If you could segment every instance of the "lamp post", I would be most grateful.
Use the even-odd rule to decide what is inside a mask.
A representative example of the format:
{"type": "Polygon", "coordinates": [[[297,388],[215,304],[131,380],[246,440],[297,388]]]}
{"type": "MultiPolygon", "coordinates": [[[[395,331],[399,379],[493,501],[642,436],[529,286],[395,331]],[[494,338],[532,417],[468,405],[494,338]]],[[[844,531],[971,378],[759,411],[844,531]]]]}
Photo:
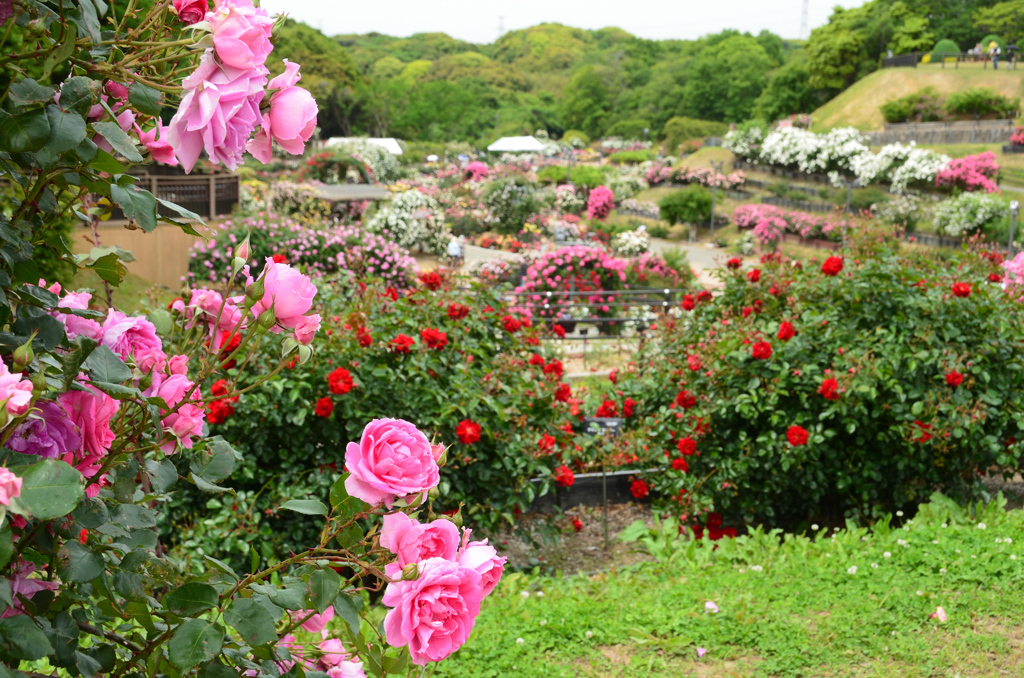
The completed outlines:
{"type": "Polygon", "coordinates": [[[712,204],[710,224],[710,237],[713,245],[714,239],[714,229],[717,187],[717,176],[721,175],[724,161],[711,161],[712,168],[715,172],[715,176],[712,177],[712,204]]]}
{"type": "Polygon", "coordinates": [[[1009,252],[1009,258],[1013,258],[1015,255],[1014,240],[1014,234],[1016,222],[1019,214],[1020,203],[1015,200],[1010,202],[1011,219],[1011,223],[1008,246],[1009,252]]]}

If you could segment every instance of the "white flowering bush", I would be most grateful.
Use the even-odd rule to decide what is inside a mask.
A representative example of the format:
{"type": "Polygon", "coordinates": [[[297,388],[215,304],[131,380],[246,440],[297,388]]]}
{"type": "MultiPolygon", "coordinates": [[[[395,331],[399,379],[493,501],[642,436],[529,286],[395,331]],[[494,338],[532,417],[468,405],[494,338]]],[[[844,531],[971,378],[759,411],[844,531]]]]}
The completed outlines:
{"type": "Polygon", "coordinates": [[[619,201],[631,198],[650,187],[645,177],[645,170],[640,165],[624,167],[622,171],[611,177],[607,184],[619,201]]]}
{"type": "Polygon", "coordinates": [[[558,210],[563,213],[577,214],[581,212],[586,208],[587,202],[586,197],[575,187],[569,184],[557,186],[555,203],[558,210]]]}
{"type": "Polygon", "coordinates": [[[956,237],[975,233],[992,226],[1008,216],[1009,212],[1008,206],[999,198],[991,194],[965,193],[939,203],[935,209],[934,223],[940,233],[956,237]]]}
{"type": "Polygon", "coordinates": [[[367,231],[384,235],[402,247],[410,249],[414,247],[437,254],[441,254],[451,237],[451,231],[445,220],[444,210],[437,201],[418,190],[412,189],[398,194],[382,207],[366,226],[367,231]]]}
{"type": "Polygon", "coordinates": [[[649,235],[644,231],[636,230],[634,231],[625,231],[618,234],[612,238],[610,245],[613,252],[618,255],[627,257],[636,256],[649,251],[650,243],[649,235]]]}
{"type": "Polygon", "coordinates": [[[660,207],[654,203],[639,201],[631,198],[623,201],[618,207],[622,210],[627,211],[646,218],[656,219],[660,219],[660,207]]]}
{"type": "Polygon", "coordinates": [[[746,159],[755,160],[759,159],[760,146],[765,136],[761,127],[751,126],[745,129],[732,130],[725,135],[722,142],[722,147],[740,157],[746,159]]]}
{"type": "MultiPolygon", "coordinates": [[[[382,147],[360,139],[353,139],[331,146],[332,151],[341,151],[349,154],[362,162],[369,169],[373,180],[380,183],[389,184],[398,180],[402,174],[398,159],[382,147]]],[[[339,177],[336,182],[344,182],[344,177],[339,177]]]]}
{"type": "Polygon", "coordinates": [[[889,172],[888,178],[891,183],[891,187],[894,192],[903,193],[910,184],[918,183],[933,184],[937,174],[949,164],[950,160],[948,156],[930,150],[917,148],[910,148],[904,161],[889,172]]]}
{"type": "Polygon", "coordinates": [[[872,205],[872,211],[883,224],[901,226],[908,231],[913,231],[922,214],[921,198],[912,194],[905,194],[880,204],[872,205]]]}

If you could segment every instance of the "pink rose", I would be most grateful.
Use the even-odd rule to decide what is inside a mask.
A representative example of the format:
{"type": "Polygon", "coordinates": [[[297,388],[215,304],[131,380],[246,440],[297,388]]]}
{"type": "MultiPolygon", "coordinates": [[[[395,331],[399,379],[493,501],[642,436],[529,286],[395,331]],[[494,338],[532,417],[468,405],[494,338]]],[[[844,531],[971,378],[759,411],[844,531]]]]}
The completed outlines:
{"type": "Polygon", "coordinates": [[[270,41],[274,21],[265,9],[256,8],[250,0],[215,0],[215,9],[206,17],[211,25],[214,47],[220,61],[229,66],[240,69],[251,69],[263,66],[273,47],[270,41]]]}
{"type": "Polygon", "coordinates": [[[275,141],[290,154],[301,155],[304,151],[304,145],[310,138],[316,127],[318,108],[315,100],[308,91],[294,85],[301,77],[298,73],[300,66],[285,59],[286,71],[269,82],[268,89],[277,91],[271,96],[269,112],[263,119],[262,128],[248,144],[246,148],[252,155],[265,164],[272,160],[271,142],[275,141]]]}
{"type": "Polygon", "coordinates": [[[174,408],[186,395],[191,393],[193,397],[198,398],[198,389],[194,389],[194,384],[183,374],[173,374],[164,379],[154,372],[153,384],[142,394],[146,397],[156,396],[162,398],[167,404],[169,408],[174,408]]]}
{"type": "Polygon", "coordinates": [[[347,658],[347,655],[340,640],[336,639],[323,640],[319,645],[319,649],[324,653],[319,660],[324,666],[331,667],[337,666],[347,658]]]}
{"type": "Polygon", "coordinates": [[[159,164],[172,165],[177,165],[177,160],[174,153],[174,150],[167,139],[167,129],[158,117],[156,126],[145,132],[136,124],[135,128],[141,144],[149,151],[152,159],[159,164]],[[159,140],[156,138],[159,134],[159,140]]]}
{"type": "Polygon", "coordinates": [[[34,595],[43,590],[56,590],[60,584],[56,581],[48,581],[39,577],[30,577],[36,566],[30,562],[22,560],[13,568],[13,578],[9,580],[11,590],[13,606],[6,609],[0,616],[5,618],[24,613],[25,609],[21,599],[31,600],[34,595]]]}
{"type": "Polygon", "coordinates": [[[0,505],[9,506],[11,499],[20,496],[22,484],[22,479],[6,468],[0,468],[0,505]]]}
{"type": "Polygon", "coordinates": [[[135,353],[135,363],[140,372],[144,374],[149,374],[153,372],[164,372],[166,365],[166,356],[162,350],[158,349],[143,349],[135,353]]]}
{"type": "Polygon", "coordinates": [[[500,581],[507,558],[497,556],[495,548],[487,544],[487,540],[470,542],[470,543],[459,552],[458,561],[460,565],[474,570],[481,575],[481,585],[484,597],[489,595],[500,581]]]}
{"type": "Polygon", "coordinates": [[[414,520],[404,513],[397,513],[384,515],[380,540],[380,544],[398,557],[397,563],[401,567],[435,557],[453,560],[458,550],[460,538],[458,528],[450,520],[440,519],[424,524],[414,520]]]}
{"type": "Polygon", "coordinates": [[[345,460],[350,475],[345,484],[348,493],[371,504],[383,502],[390,508],[395,498],[419,493],[424,494],[439,483],[439,469],[430,444],[422,432],[409,422],[396,419],[375,419],[364,428],[359,444],[351,442],[347,445],[345,460]]]}
{"type": "Polygon", "coordinates": [[[317,292],[316,287],[310,282],[309,278],[287,264],[276,263],[268,256],[263,278],[264,290],[264,297],[253,306],[253,313],[257,316],[267,309],[272,308],[278,324],[289,329],[296,328],[305,321],[304,314],[311,308],[313,299],[317,292]]]}
{"type": "Polygon", "coordinates": [[[104,88],[109,95],[123,102],[127,102],[129,98],[129,89],[126,85],[113,81],[107,81],[104,86],[104,88]]]}
{"type": "Polygon", "coordinates": [[[333,607],[327,607],[323,614],[316,613],[315,610],[300,610],[291,612],[292,618],[296,620],[308,618],[305,622],[301,624],[301,628],[311,633],[319,633],[334,616],[335,613],[333,607]],[[309,616],[311,612],[313,616],[309,616]]]}
{"type": "Polygon", "coordinates": [[[185,24],[190,25],[202,21],[208,12],[208,5],[207,0],[173,0],[173,7],[179,18],[185,24]]]}
{"type": "Polygon", "coordinates": [[[385,617],[384,626],[388,644],[396,647],[408,645],[413,664],[420,665],[443,660],[466,642],[475,623],[483,596],[480,575],[474,570],[441,558],[432,558],[420,563],[418,579],[411,581],[398,580],[387,585],[381,602],[392,608],[385,617]]]}
{"type": "Polygon", "coordinates": [[[125,360],[131,357],[138,351],[147,351],[158,350],[162,348],[162,343],[157,335],[154,325],[144,317],[136,316],[128,316],[114,309],[109,309],[107,317],[102,326],[102,332],[101,343],[125,360]]]}
{"type": "Polygon", "coordinates": [[[74,460],[89,464],[104,458],[115,438],[110,428],[110,421],[119,408],[119,403],[108,395],[89,385],[85,385],[86,391],[73,390],[59,395],[58,402],[68,414],[73,423],[79,427],[83,441],[83,449],[74,455],[74,460]]]}
{"type": "Polygon", "coordinates": [[[10,416],[20,416],[29,411],[31,405],[33,385],[31,381],[23,378],[23,374],[10,372],[5,364],[0,361],[0,401],[10,416]]]}
{"type": "Polygon", "coordinates": [[[309,345],[313,340],[317,331],[320,329],[321,317],[318,313],[313,315],[304,317],[295,329],[295,340],[302,345],[309,345]]]}
{"type": "Polygon", "coordinates": [[[162,420],[164,430],[175,439],[166,441],[160,446],[164,453],[168,455],[173,453],[178,442],[186,449],[192,449],[193,444],[190,436],[201,436],[205,414],[205,410],[193,404],[186,404],[181,406],[162,420]]]}
{"type": "Polygon", "coordinates": [[[359,661],[352,661],[344,660],[338,665],[331,668],[326,672],[329,678],[366,678],[366,675],[362,669],[363,663],[359,661]]]}
{"type": "Polygon", "coordinates": [[[189,356],[185,355],[176,355],[168,360],[167,365],[169,374],[174,375],[187,375],[189,356]]]}
{"type": "Polygon", "coordinates": [[[191,171],[204,147],[212,163],[222,163],[232,171],[241,164],[246,143],[253,132],[262,122],[259,105],[263,98],[267,72],[265,67],[242,69],[220,64],[213,58],[213,50],[209,49],[201,57],[199,66],[183,83],[184,91],[178,110],[169,125],[167,139],[186,173],[191,171]]]}
{"type": "MultiPolygon", "coordinates": [[[[97,321],[55,311],[50,314],[64,324],[66,333],[69,341],[73,341],[77,336],[82,335],[99,342],[102,336],[102,327],[97,321]]],[[[83,310],[88,309],[92,294],[85,292],[68,292],[58,303],[58,308],[74,309],[83,310]]]]}

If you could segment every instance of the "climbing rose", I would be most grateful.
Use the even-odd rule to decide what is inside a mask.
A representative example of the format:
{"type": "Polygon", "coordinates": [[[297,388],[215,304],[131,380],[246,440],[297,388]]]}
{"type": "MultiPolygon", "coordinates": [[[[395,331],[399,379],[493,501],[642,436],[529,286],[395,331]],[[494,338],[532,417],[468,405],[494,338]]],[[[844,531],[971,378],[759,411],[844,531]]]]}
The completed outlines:
{"type": "Polygon", "coordinates": [[[958,387],[962,383],[963,379],[963,375],[956,371],[949,371],[945,376],[945,380],[947,385],[951,387],[958,387]]]}
{"type": "Polygon", "coordinates": [[[822,382],[818,392],[829,401],[837,401],[840,397],[838,382],[833,378],[829,377],[822,382]]]}
{"type": "Polygon", "coordinates": [[[443,518],[427,523],[421,523],[400,512],[384,515],[382,529],[380,535],[380,544],[397,556],[397,565],[403,569],[407,564],[420,562],[430,558],[439,557],[448,560],[454,559],[459,547],[460,538],[459,531],[453,522],[443,518]]]}
{"type": "Polygon", "coordinates": [[[345,454],[346,470],[351,474],[345,484],[348,493],[371,504],[383,502],[390,508],[395,498],[416,494],[424,494],[439,483],[439,470],[437,462],[442,450],[433,448],[425,436],[412,424],[404,420],[384,418],[371,421],[364,429],[359,443],[349,442],[345,454]]]}
{"type": "Polygon", "coordinates": [[[789,341],[795,334],[795,332],[792,324],[784,321],[780,324],[777,336],[781,341],[789,341]]]}
{"type": "Polygon", "coordinates": [[[388,584],[382,599],[383,604],[392,608],[383,620],[387,643],[393,647],[409,646],[412,664],[423,666],[445,659],[465,643],[474,625],[484,595],[480,574],[474,569],[440,558],[431,558],[418,564],[419,576],[413,581],[398,580],[388,584]]]}
{"type": "Polygon", "coordinates": [[[58,402],[68,414],[72,422],[79,427],[83,442],[83,451],[76,451],[76,457],[81,453],[89,464],[105,456],[115,438],[109,426],[111,418],[119,410],[119,403],[108,395],[91,386],[87,386],[85,391],[69,391],[58,396],[58,402]]]}
{"type": "Polygon", "coordinates": [[[140,352],[146,352],[161,349],[162,343],[156,332],[155,326],[146,318],[139,316],[128,316],[111,308],[101,328],[102,332],[101,343],[122,358],[126,360],[140,352]]]}
{"type": "Polygon", "coordinates": [[[842,257],[830,256],[824,262],[821,269],[824,274],[828,276],[835,276],[842,271],[844,263],[842,257]]]}
{"type": "Polygon", "coordinates": [[[696,443],[691,437],[684,437],[679,440],[677,445],[680,453],[687,456],[693,455],[696,451],[696,443]]]}
{"type": "Polygon", "coordinates": [[[481,426],[477,423],[469,419],[464,419],[456,426],[456,435],[461,442],[468,445],[479,441],[481,432],[481,426]]]}
{"type": "Polygon", "coordinates": [[[9,506],[11,499],[20,496],[22,485],[22,479],[6,468],[0,468],[0,505],[9,506]]]}
{"type": "Polygon", "coordinates": [[[334,409],[333,401],[327,396],[321,398],[316,402],[315,411],[315,415],[325,418],[330,417],[334,409]]]}
{"type": "Polygon", "coordinates": [[[312,343],[316,333],[320,329],[321,321],[321,317],[318,313],[307,316],[303,316],[295,328],[294,335],[295,341],[302,345],[307,346],[312,343]]]}
{"type": "Polygon", "coordinates": [[[188,25],[194,24],[203,20],[208,11],[208,4],[207,0],[173,0],[172,4],[174,11],[182,22],[188,25]]]}
{"type": "Polygon", "coordinates": [[[269,111],[263,116],[261,128],[252,140],[247,143],[246,148],[252,155],[265,164],[272,160],[272,141],[276,141],[289,154],[300,155],[304,152],[306,143],[316,128],[318,108],[316,101],[308,91],[295,85],[301,77],[298,72],[300,65],[284,59],[286,67],[285,72],[271,80],[267,90],[277,90],[271,95],[269,111]]]}
{"type": "Polygon", "coordinates": [[[572,486],[574,482],[574,475],[571,469],[564,465],[555,468],[554,475],[555,482],[562,487],[567,488],[572,486]]]}
{"type": "Polygon", "coordinates": [[[16,452],[48,458],[59,458],[70,452],[76,452],[82,448],[82,439],[79,429],[57,402],[40,400],[35,405],[35,410],[16,428],[6,443],[6,447],[16,452]]]}
{"type": "Polygon", "coordinates": [[[787,439],[792,446],[800,446],[805,445],[808,441],[808,434],[807,430],[797,425],[792,425],[787,432],[787,439]]]}
{"type": "Polygon", "coordinates": [[[398,334],[390,343],[392,350],[397,353],[409,353],[409,348],[415,344],[415,340],[410,336],[403,334],[398,334]]]}
{"type": "Polygon", "coordinates": [[[24,378],[22,373],[10,372],[5,363],[0,362],[0,401],[10,416],[20,416],[28,412],[31,404],[33,385],[31,381],[24,378]]]}
{"type": "MultiPolygon", "coordinates": [[[[178,165],[173,148],[167,138],[167,129],[158,117],[155,127],[145,132],[136,124],[134,126],[140,142],[149,152],[154,162],[171,166],[178,165]]],[[[200,0],[204,6],[205,0],[200,0]]]]}
{"type": "Polygon", "coordinates": [[[270,41],[274,20],[267,11],[254,6],[251,0],[215,0],[215,10],[205,17],[210,22],[214,46],[218,57],[223,64],[239,69],[254,69],[263,66],[273,47],[270,41]]]}
{"type": "Polygon", "coordinates": [[[747,274],[747,279],[751,282],[755,283],[760,280],[761,272],[759,269],[751,269],[747,274]]]}
{"type": "Polygon", "coordinates": [[[765,360],[771,357],[772,353],[772,347],[768,342],[762,341],[758,341],[752,347],[751,354],[753,358],[760,360],[765,360]]]}
{"type": "Polygon", "coordinates": [[[447,334],[434,328],[428,328],[421,331],[421,339],[430,349],[439,350],[445,347],[448,343],[447,334]]]}
{"type": "Polygon", "coordinates": [[[328,606],[322,614],[318,614],[315,610],[298,610],[290,612],[292,617],[296,621],[304,619],[306,620],[301,624],[301,628],[311,633],[320,633],[334,617],[335,613],[333,606],[328,606]]]}
{"type": "Polygon", "coordinates": [[[970,284],[963,282],[957,282],[952,284],[951,289],[952,293],[957,297],[966,298],[970,296],[972,289],[970,284]]]}
{"type": "MultiPolygon", "coordinates": [[[[463,546],[458,555],[458,561],[461,566],[475,570],[481,577],[481,587],[485,596],[489,595],[500,581],[507,558],[498,556],[494,547],[489,545],[486,540],[469,542],[463,546]]],[[[463,540],[465,544],[471,531],[466,529],[463,540]]]]}
{"type": "Polygon", "coordinates": [[[328,375],[329,390],[334,394],[347,394],[354,386],[353,378],[350,372],[344,368],[339,367],[333,371],[328,375]]]}
{"type": "Polygon", "coordinates": [[[637,479],[633,481],[630,487],[630,490],[635,499],[641,499],[647,496],[649,492],[649,486],[642,480],[637,479]]]}

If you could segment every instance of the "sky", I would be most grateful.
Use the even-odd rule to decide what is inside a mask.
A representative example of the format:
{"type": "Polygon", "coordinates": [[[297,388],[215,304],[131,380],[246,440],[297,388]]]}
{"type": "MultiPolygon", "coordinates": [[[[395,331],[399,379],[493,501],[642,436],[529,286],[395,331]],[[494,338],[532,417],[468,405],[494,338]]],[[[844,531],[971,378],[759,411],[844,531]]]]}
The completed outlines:
{"type": "MultiPolygon", "coordinates": [[[[803,0],[433,0],[392,0],[361,2],[339,2],[335,0],[262,0],[261,6],[271,12],[283,13],[319,29],[327,35],[378,32],[401,37],[424,32],[444,32],[455,38],[477,43],[492,43],[501,33],[546,22],[555,22],[586,29],[617,26],[639,37],[651,39],[691,39],[730,28],[755,34],[765,28],[787,39],[800,37],[803,0]]],[[[808,27],[812,29],[825,23],[834,6],[854,7],[863,4],[864,0],[808,0],[808,27]]]]}

